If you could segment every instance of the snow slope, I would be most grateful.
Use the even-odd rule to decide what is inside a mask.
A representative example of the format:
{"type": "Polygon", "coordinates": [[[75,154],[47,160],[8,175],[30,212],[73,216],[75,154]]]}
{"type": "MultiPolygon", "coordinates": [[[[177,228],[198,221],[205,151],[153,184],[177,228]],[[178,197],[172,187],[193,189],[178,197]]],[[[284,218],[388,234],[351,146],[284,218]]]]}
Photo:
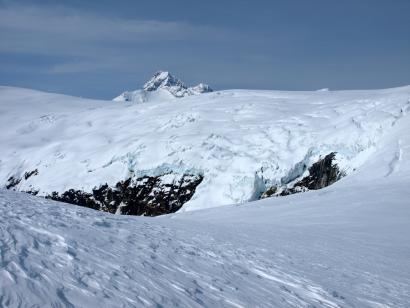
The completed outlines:
{"type": "Polygon", "coordinates": [[[351,181],[342,180],[325,189],[279,198],[271,198],[238,206],[227,206],[199,211],[185,212],[153,218],[114,215],[10,191],[0,191],[0,307],[23,307],[35,305],[43,307],[140,307],[144,306],[221,307],[408,307],[410,303],[410,243],[409,162],[410,144],[408,138],[402,142],[402,155],[395,169],[391,169],[390,162],[383,163],[384,149],[375,156],[380,158],[372,177],[362,179],[359,171],[351,181]]]}
{"type": "MultiPolygon", "coordinates": [[[[84,99],[17,88],[0,87],[0,184],[5,185],[11,176],[23,178],[25,173],[37,169],[39,174],[22,181],[15,188],[19,190],[38,190],[40,195],[46,195],[54,191],[63,192],[71,188],[89,191],[102,184],[114,185],[119,181],[144,175],[157,175],[169,170],[180,174],[185,172],[204,175],[204,179],[198,187],[192,199],[181,210],[192,210],[244,202],[255,199],[255,193],[294,175],[297,166],[313,164],[320,155],[337,152],[337,163],[349,175],[366,162],[394,127],[402,121],[409,121],[406,115],[410,109],[410,86],[395,89],[356,91],[323,91],[301,92],[230,90],[185,97],[175,100],[161,100],[144,104],[122,103],[84,99]]],[[[392,161],[391,168],[394,172],[396,163],[392,161]]],[[[401,147],[398,142],[393,148],[401,147]]]]}
{"type": "Polygon", "coordinates": [[[174,168],[199,168],[208,178],[194,199],[186,204],[186,209],[199,209],[234,202],[239,190],[252,192],[255,171],[263,164],[265,177],[279,180],[298,162],[329,151],[338,150],[340,164],[351,169],[346,177],[324,189],[289,196],[195,211],[186,211],[154,218],[113,215],[0,189],[0,306],[83,307],[97,306],[104,307],[178,306],[191,307],[410,307],[410,192],[410,152],[409,87],[375,91],[312,92],[226,91],[181,99],[178,109],[171,103],[132,105],[86,100],[26,90],[2,87],[1,92],[1,177],[6,178],[12,172],[38,166],[39,174],[20,185],[36,185],[44,190],[81,185],[91,185],[99,178],[110,180],[125,176],[130,165],[139,170],[155,170],[165,162],[174,168]]]}

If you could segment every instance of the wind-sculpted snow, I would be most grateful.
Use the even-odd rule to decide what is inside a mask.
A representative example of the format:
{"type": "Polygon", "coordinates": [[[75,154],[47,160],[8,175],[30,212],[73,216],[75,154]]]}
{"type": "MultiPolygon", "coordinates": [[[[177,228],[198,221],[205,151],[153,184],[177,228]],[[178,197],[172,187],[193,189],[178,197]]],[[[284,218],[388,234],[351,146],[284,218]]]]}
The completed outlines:
{"type": "MultiPolygon", "coordinates": [[[[307,169],[318,161],[320,157],[336,152],[335,163],[347,176],[360,167],[380,145],[384,137],[401,122],[409,120],[407,114],[410,109],[410,87],[382,90],[360,91],[330,91],[296,92],[238,90],[214,92],[172,100],[162,100],[144,104],[122,103],[90,100],[15,88],[0,87],[0,184],[5,188],[10,178],[22,180],[12,188],[22,191],[36,191],[42,197],[55,191],[61,194],[69,189],[80,190],[88,193],[106,183],[112,187],[118,182],[148,174],[156,176],[175,171],[179,174],[201,174],[204,178],[191,199],[181,209],[192,210],[254,200],[264,189],[282,184],[282,179],[306,176],[307,169]],[[24,180],[24,174],[38,169],[38,174],[24,180]],[[307,166],[303,170],[297,166],[307,166]]],[[[390,169],[394,173],[401,158],[397,149],[397,155],[392,159],[390,169]]],[[[394,148],[398,149],[401,145],[396,141],[394,148]]]]}
{"type": "Polygon", "coordinates": [[[241,206],[231,206],[153,218],[112,215],[10,191],[0,191],[0,307],[54,306],[75,307],[140,307],[144,306],[225,307],[407,307],[410,302],[410,244],[408,240],[410,209],[408,202],[408,186],[410,181],[391,180],[391,176],[385,180],[359,185],[350,185],[343,180],[323,190],[279,198],[271,198],[241,206]]]}

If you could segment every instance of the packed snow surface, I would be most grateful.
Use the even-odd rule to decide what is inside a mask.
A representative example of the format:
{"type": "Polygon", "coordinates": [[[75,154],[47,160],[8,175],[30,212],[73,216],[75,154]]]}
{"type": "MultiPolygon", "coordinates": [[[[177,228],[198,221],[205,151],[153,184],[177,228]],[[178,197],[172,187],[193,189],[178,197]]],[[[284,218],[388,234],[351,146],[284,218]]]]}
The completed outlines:
{"type": "MultiPolygon", "coordinates": [[[[337,163],[348,175],[361,166],[380,145],[384,137],[401,121],[408,121],[406,114],[410,109],[410,87],[381,90],[288,92],[278,91],[227,90],[169,100],[165,99],[148,101],[144,104],[124,103],[91,100],[10,87],[0,87],[0,182],[3,186],[10,177],[23,178],[25,173],[38,169],[38,174],[22,180],[15,189],[25,191],[39,191],[39,195],[47,195],[54,191],[63,192],[71,188],[90,192],[94,187],[107,183],[113,185],[132,176],[155,175],[170,171],[202,174],[205,178],[197,188],[194,196],[181,210],[192,210],[250,201],[268,185],[279,184],[285,179],[294,177],[298,166],[312,164],[322,155],[337,151],[337,163]]],[[[395,170],[396,162],[391,162],[391,169],[395,170]]],[[[156,96],[158,91],[152,91],[156,96]]]]}
{"type": "Polygon", "coordinates": [[[239,206],[227,206],[199,211],[181,213],[153,218],[115,215],[51,201],[21,193],[0,191],[0,307],[36,307],[140,307],[144,306],[225,307],[409,307],[410,301],[410,226],[409,181],[386,179],[374,182],[351,185],[342,181],[322,190],[280,198],[271,198],[239,206]]]}

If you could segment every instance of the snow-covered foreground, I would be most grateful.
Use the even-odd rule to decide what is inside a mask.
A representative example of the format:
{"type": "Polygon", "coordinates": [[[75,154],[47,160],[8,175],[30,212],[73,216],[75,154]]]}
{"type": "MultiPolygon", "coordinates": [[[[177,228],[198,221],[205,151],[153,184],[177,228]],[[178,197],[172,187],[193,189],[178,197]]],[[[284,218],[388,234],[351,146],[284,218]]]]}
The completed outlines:
{"type": "Polygon", "coordinates": [[[0,173],[3,183],[10,176],[38,168],[38,174],[22,181],[16,188],[21,191],[35,186],[44,192],[76,186],[90,189],[95,183],[112,182],[144,172],[153,172],[162,168],[200,170],[205,176],[193,198],[183,209],[203,209],[196,211],[184,211],[154,218],[113,215],[11,191],[0,190],[0,307],[38,306],[43,307],[132,307],[149,306],[218,307],[410,307],[410,120],[410,86],[390,90],[331,92],[224,91],[152,104],[134,104],[94,101],[13,88],[0,88],[1,123],[0,173]],[[276,180],[291,173],[298,162],[309,162],[318,155],[338,151],[338,164],[348,171],[346,177],[324,189],[283,197],[271,198],[239,205],[220,205],[249,200],[255,186],[255,172],[263,167],[265,179],[276,180]]]}
{"type": "Polygon", "coordinates": [[[152,306],[156,305],[194,307],[198,306],[255,307],[408,307],[410,303],[410,227],[409,182],[393,182],[389,179],[364,185],[336,184],[323,190],[281,198],[271,198],[241,206],[230,206],[151,218],[113,215],[75,206],[50,201],[24,194],[5,191],[0,191],[0,252],[0,307],[37,306],[91,307],[152,306]]]}

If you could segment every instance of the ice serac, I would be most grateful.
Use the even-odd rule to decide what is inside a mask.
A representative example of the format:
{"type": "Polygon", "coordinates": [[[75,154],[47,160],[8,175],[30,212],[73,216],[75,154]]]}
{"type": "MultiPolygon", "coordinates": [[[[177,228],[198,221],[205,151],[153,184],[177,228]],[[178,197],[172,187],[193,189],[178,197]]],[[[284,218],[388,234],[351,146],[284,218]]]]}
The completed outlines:
{"type": "Polygon", "coordinates": [[[174,98],[180,98],[189,96],[212,92],[212,88],[208,84],[201,83],[193,87],[189,87],[178,78],[167,71],[158,71],[146,82],[141,90],[127,91],[115,98],[114,101],[144,102],[151,100],[156,100],[174,98]]]}

